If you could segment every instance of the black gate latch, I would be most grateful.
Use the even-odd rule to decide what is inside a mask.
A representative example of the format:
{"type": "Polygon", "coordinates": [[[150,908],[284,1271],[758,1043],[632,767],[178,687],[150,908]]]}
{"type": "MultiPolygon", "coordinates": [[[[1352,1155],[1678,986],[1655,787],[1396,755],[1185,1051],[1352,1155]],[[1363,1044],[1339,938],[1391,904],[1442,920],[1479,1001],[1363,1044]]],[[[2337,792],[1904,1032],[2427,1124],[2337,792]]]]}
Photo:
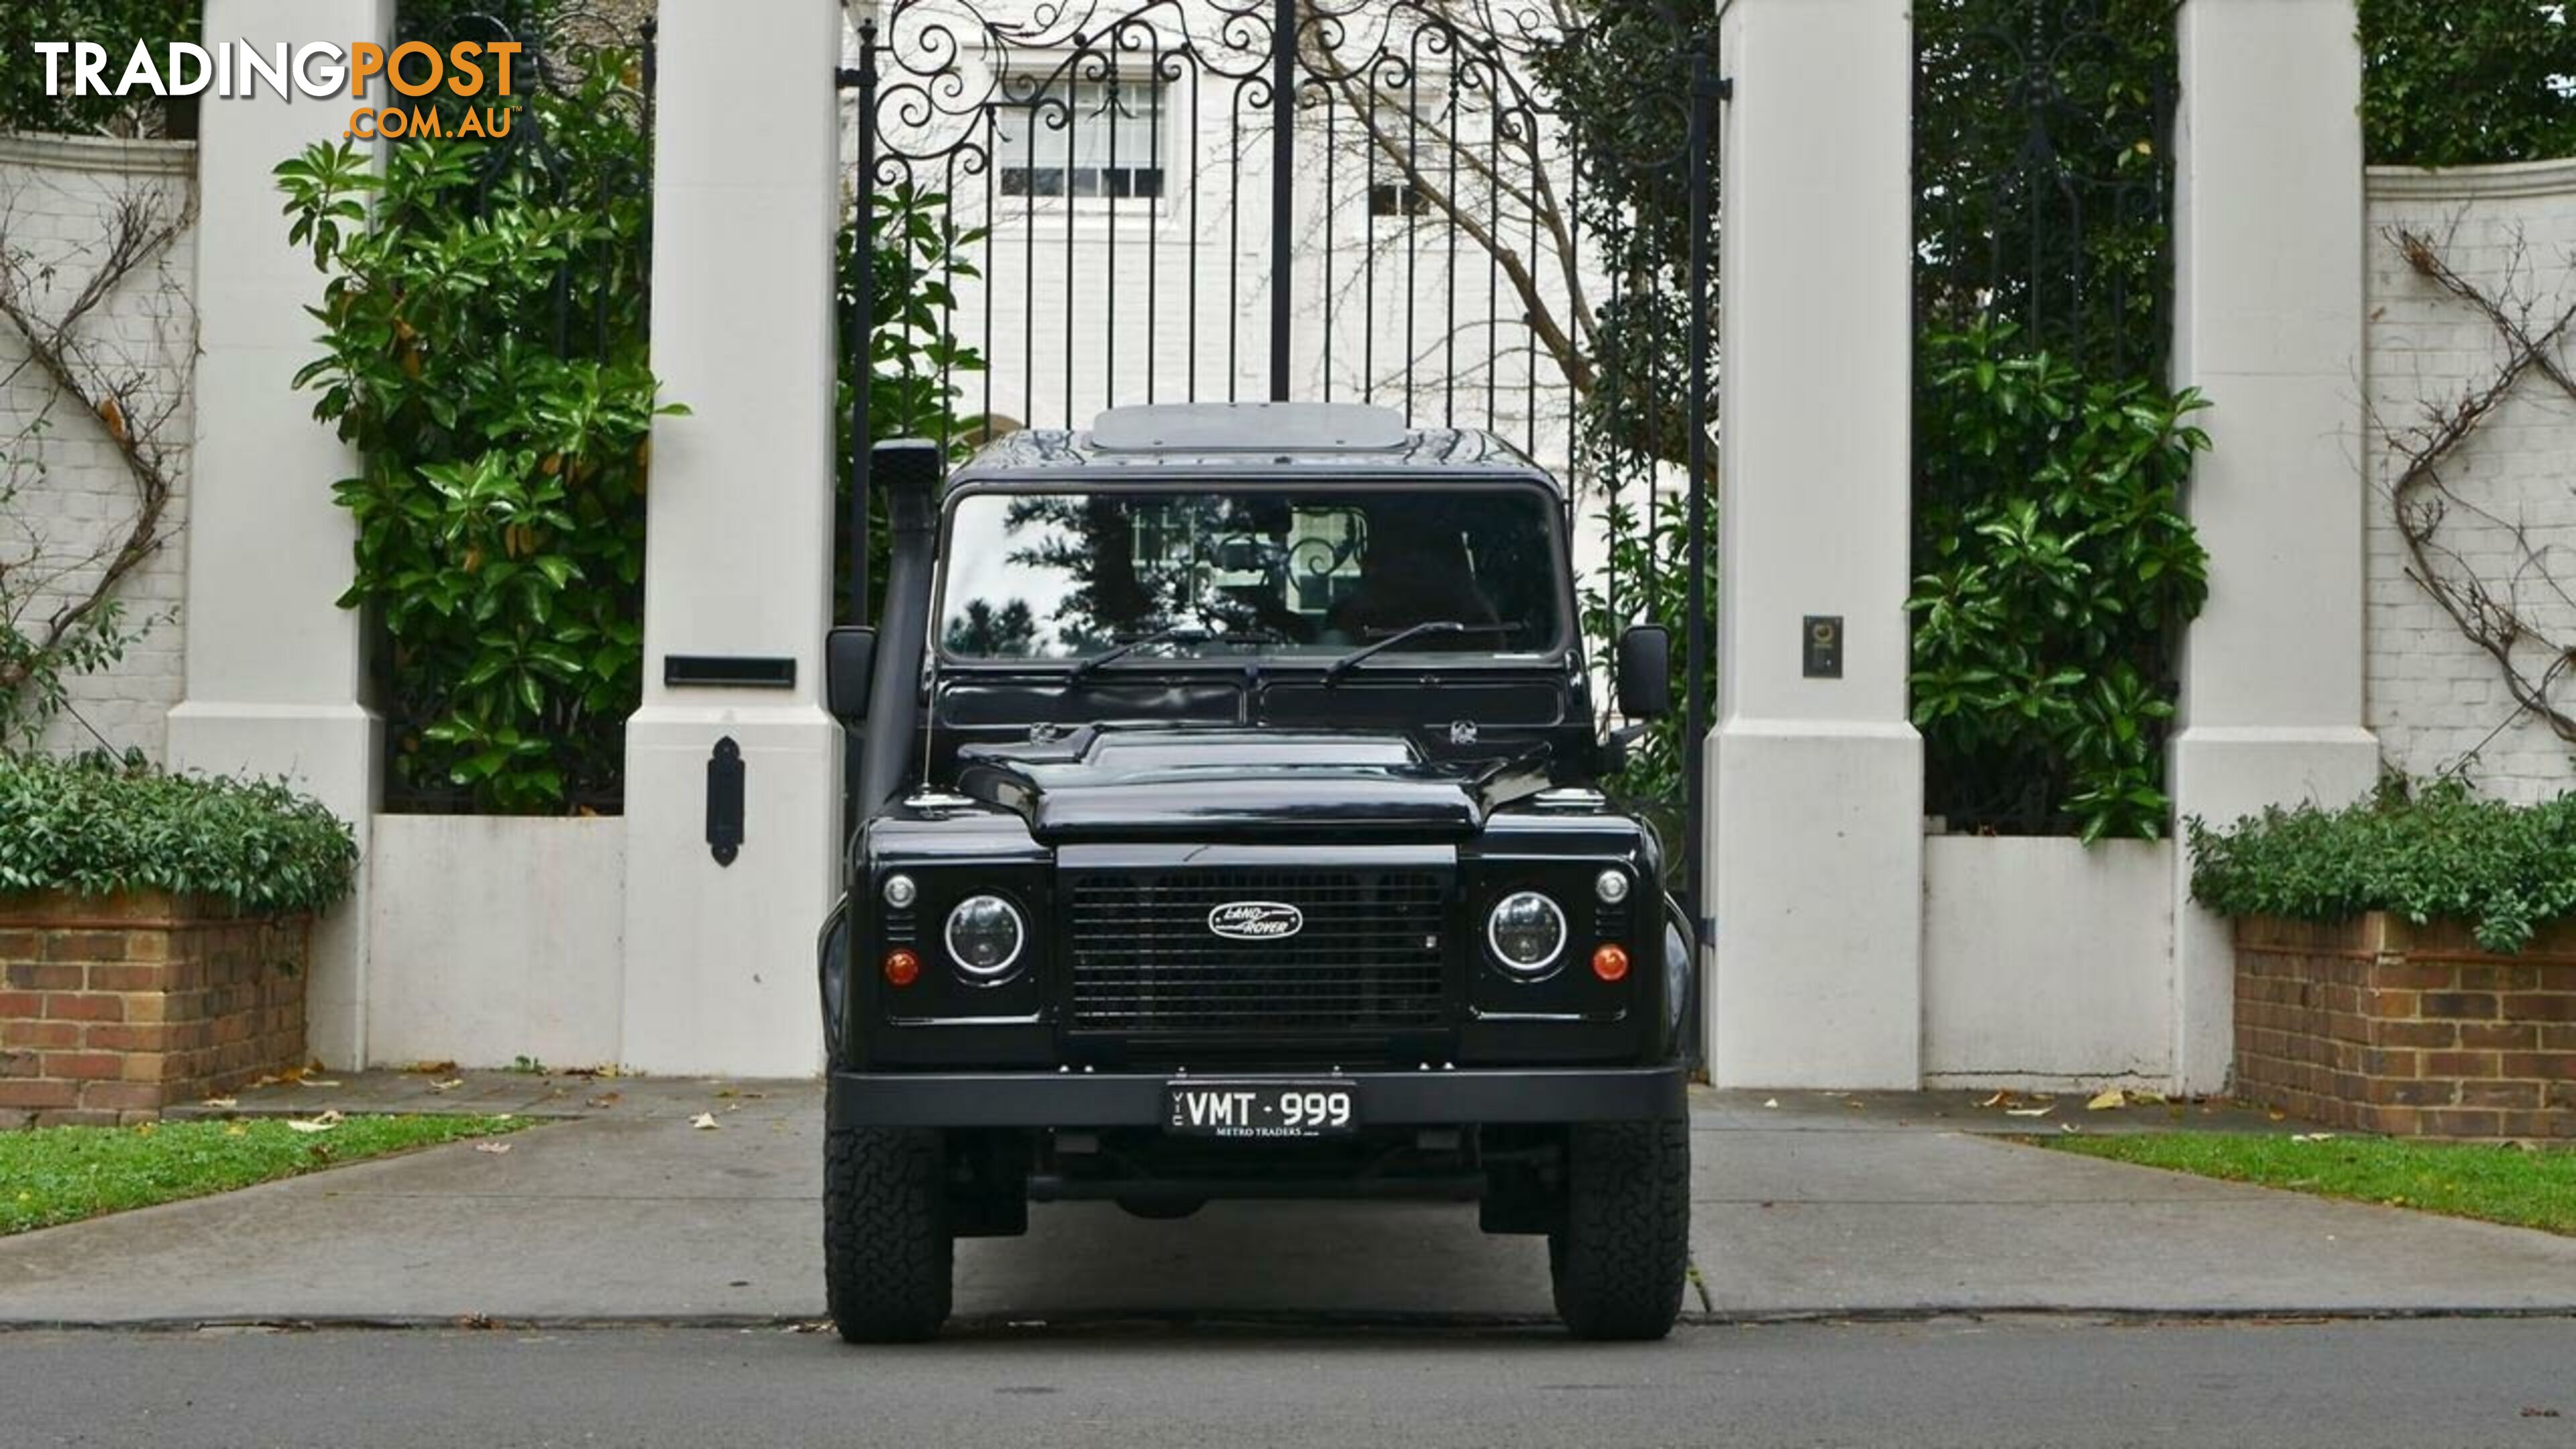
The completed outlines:
{"type": "Polygon", "coordinates": [[[726,736],[716,743],[706,767],[706,810],[705,839],[718,866],[729,867],[737,857],[745,835],[745,767],[738,744],[726,736]]]}

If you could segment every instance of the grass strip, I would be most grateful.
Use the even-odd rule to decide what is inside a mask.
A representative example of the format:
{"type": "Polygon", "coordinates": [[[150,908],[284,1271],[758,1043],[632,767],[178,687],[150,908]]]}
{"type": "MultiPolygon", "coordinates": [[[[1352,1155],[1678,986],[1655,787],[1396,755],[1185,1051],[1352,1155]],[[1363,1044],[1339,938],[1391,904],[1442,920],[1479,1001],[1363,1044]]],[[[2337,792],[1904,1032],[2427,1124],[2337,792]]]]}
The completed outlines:
{"type": "Polygon", "coordinates": [[[227,1191],[415,1148],[509,1132],[529,1124],[526,1118],[499,1116],[402,1115],[347,1117],[319,1131],[300,1131],[281,1118],[173,1121],[125,1127],[56,1127],[0,1133],[0,1236],[114,1212],[227,1191]]]}
{"type": "Polygon", "coordinates": [[[2030,1139],[2037,1145],[2104,1159],[2283,1189],[2576,1235],[2576,1147],[2412,1141],[2339,1134],[2262,1135],[2182,1132],[2165,1134],[2073,1135],[2030,1139]]]}

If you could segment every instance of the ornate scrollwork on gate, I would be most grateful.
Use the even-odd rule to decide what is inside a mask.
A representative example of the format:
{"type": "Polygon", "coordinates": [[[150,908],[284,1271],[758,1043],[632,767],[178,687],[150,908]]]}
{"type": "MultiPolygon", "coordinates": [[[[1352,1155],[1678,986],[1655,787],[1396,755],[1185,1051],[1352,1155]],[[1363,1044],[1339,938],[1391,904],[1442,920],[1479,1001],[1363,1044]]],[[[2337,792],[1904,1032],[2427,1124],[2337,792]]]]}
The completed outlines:
{"type": "Polygon", "coordinates": [[[1495,424],[1533,449],[1568,446],[1572,397],[1592,386],[1593,257],[1604,215],[1585,204],[1606,169],[1683,171],[1689,165],[1688,87],[1638,86],[1629,123],[1595,129],[1651,139],[1630,155],[1576,149],[1538,78],[1545,53],[1569,42],[1573,12],[1552,0],[1103,0],[1006,6],[999,0],[893,0],[861,25],[853,202],[863,210],[879,192],[935,197],[964,233],[986,233],[950,318],[990,362],[965,410],[1025,422],[1078,423],[1106,402],[1299,395],[1393,402],[1424,421],[1495,424]],[[1275,162],[1280,135],[1291,135],[1288,177],[1275,162]],[[1284,360],[1277,347],[1282,326],[1300,334],[1284,360]]]}

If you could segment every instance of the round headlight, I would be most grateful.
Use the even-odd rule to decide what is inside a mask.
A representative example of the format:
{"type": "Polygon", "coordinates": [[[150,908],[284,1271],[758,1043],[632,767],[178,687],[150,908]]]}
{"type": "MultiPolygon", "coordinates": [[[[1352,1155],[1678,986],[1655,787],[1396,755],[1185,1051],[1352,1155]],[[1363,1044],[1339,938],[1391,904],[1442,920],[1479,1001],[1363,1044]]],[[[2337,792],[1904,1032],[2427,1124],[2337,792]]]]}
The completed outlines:
{"type": "Polygon", "coordinates": [[[959,903],[949,914],[943,933],[949,957],[969,976],[989,980],[1002,976],[1012,968],[1022,953],[1026,931],[1019,912],[1012,904],[997,895],[975,895],[959,903]]]}
{"type": "Polygon", "coordinates": [[[1615,905],[1625,900],[1630,891],[1630,880],[1625,872],[1614,868],[1603,870],[1596,879],[1596,890],[1598,897],[1603,903],[1615,905]]]}
{"type": "Polygon", "coordinates": [[[1550,898],[1535,891],[1519,891],[1504,898],[1492,909],[1487,928],[1488,942],[1498,959],[1517,972],[1535,974],[1556,961],[1566,941],[1567,929],[1564,914],[1550,898]]]}
{"type": "Polygon", "coordinates": [[[917,898],[917,886],[910,877],[902,874],[895,874],[886,878],[883,885],[883,897],[887,905],[896,909],[907,909],[912,906],[917,898]]]}

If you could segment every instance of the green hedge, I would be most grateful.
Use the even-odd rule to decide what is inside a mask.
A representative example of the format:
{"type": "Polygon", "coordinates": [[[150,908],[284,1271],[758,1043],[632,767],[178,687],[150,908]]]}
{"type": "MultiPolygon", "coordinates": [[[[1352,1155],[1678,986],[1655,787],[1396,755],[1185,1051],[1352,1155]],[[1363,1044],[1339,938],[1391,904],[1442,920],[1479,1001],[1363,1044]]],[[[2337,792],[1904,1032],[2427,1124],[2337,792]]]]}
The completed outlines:
{"type": "Polygon", "coordinates": [[[2455,781],[2415,789],[2393,781],[2370,800],[2341,810],[2274,809],[2218,832],[2191,822],[2194,896],[2224,916],[2264,915],[2325,922],[2373,911],[2391,912],[2419,924],[2443,917],[2472,922],[2480,945],[2497,952],[2517,952],[2543,924],[2576,914],[2576,793],[2528,808],[2476,796],[2455,781]]]}
{"type": "Polygon", "coordinates": [[[69,890],[97,896],[124,890],[157,890],[221,898],[246,911],[265,914],[321,911],[345,897],[350,888],[358,853],[352,830],[318,802],[277,783],[176,776],[121,768],[94,759],[71,761],[0,754],[0,891],[69,890]]]}
{"type": "MultiPolygon", "coordinates": [[[[111,84],[121,77],[137,43],[150,45],[157,63],[165,60],[169,41],[200,38],[202,0],[13,0],[0,4],[0,131],[88,133],[105,131],[158,132],[163,101],[146,93],[132,99],[46,95],[44,59],[32,49],[38,41],[94,41],[105,45],[109,58],[106,74],[111,84]]],[[[59,73],[67,91],[70,83],[70,61],[65,57],[59,73]]]]}
{"type": "Polygon", "coordinates": [[[2367,59],[2363,111],[2369,161],[2433,167],[2548,159],[2576,155],[2576,90],[2563,82],[2576,72],[2576,26],[2568,23],[2559,5],[2538,0],[2359,0],[2360,37],[2367,59]]]}

